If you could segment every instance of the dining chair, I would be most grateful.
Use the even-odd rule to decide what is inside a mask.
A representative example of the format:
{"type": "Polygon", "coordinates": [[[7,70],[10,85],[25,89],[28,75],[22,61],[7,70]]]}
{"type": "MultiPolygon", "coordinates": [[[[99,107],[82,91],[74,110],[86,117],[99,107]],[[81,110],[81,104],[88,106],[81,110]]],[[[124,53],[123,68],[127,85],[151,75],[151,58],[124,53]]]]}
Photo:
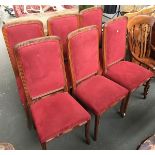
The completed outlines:
{"type": "Polygon", "coordinates": [[[38,37],[40,37],[44,36],[43,26],[42,22],[41,22],[37,20],[30,20],[32,21],[19,22],[7,24],[3,25],[2,30],[5,42],[8,52],[9,56],[12,66],[16,80],[16,82],[18,90],[19,95],[23,106],[26,113],[28,122],[28,126],[30,126],[29,115],[29,114],[26,102],[27,102],[24,90],[17,66],[15,58],[15,54],[14,47],[17,43],[30,39],[38,37]]]}
{"type": "Polygon", "coordinates": [[[97,140],[99,122],[101,115],[118,102],[122,100],[122,105],[126,104],[126,97],[128,93],[127,89],[108,79],[100,74],[99,69],[100,69],[99,64],[99,33],[97,27],[94,25],[86,27],[71,32],[68,36],[69,61],[73,86],[73,96],[86,108],[87,108],[92,111],[92,112],[95,116],[94,136],[94,140],[97,140]]]}
{"type": "Polygon", "coordinates": [[[44,37],[33,39],[17,44],[15,48],[16,59],[20,75],[24,88],[26,95],[28,107],[29,107],[34,125],[42,147],[42,149],[46,149],[46,144],[51,140],[70,131],[74,128],[85,124],[85,131],[86,141],[89,145],[89,124],[90,116],[86,110],[68,93],[68,89],[64,66],[64,62],[62,45],[59,37],[55,36],[50,36],[48,37],[44,37]]]}
{"type": "Polygon", "coordinates": [[[151,51],[152,53],[154,52],[150,50],[153,49],[151,45],[151,40],[153,40],[152,32],[153,26],[155,22],[155,17],[147,15],[138,15],[134,17],[128,22],[127,28],[128,32],[127,34],[128,38],[128,40],[129,50],[132,56],[132,62],[134,62],[144,67],[153,71],[155,75],[155,59],[151,58],[151,51]]]}
{"type": "MultiPolygon", "coordinates": [[[[144,99],[147,96],[149,87],[150,80],[153,75],[154,74],[150,71],[139,65],[132,62],[126,61],[125,62],[126,46],[126,41],[127,25],[127,21],[128,23],[127,17],[123,16],[124,17],[119,17],[106,23],[105,22],[104,29],[103,38],[104,54],[103,61],[104,59],[103,71],[104,69],[103,75],[116,82],[129,90],[128,99],[128,101],[131,94],[131,93],[141,85],[145,84],[144,91],[144,99]]],[[[121,112],[122,117],[124,117],[126,113],[128,102],[126,102],[126,106],[124,103],[124,108],[122,105],[121,112]]]]}

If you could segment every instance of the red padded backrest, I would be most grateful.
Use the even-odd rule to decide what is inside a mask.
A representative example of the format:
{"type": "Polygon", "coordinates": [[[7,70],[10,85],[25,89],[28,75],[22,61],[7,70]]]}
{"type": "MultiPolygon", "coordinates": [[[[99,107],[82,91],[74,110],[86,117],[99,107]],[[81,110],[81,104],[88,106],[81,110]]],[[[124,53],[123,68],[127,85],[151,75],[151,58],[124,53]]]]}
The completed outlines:
{"type": "Polygon", "coordinates": [[[13,66],[17,66],[15,64],[15,59],[13,49],[16,44],[20,42],[24,41],[38,37],[40,37],[44,36],[43,25],[40,21],[35,20],[33,21],[29,21],[17,23],[7,24],[3,26],[3,33],[6,44],[6,45],[8,48],[9,55],[13,66]]]}
{"type": "Polygon", "coordinates": [[[65,82],[64,68],[63,64],[62,51],[60,44],[60,40],[56,37],[51,37],[42,38],[31,40],[31,42],[24,42],[18,45],[17,46],[17,60],[19,66],[19,62],[23,69],[26,84],[29,94],[32,98],[36,98],[43,95],[48,94],[55,90],[64,89],[66,83],[65,82]]]}
{"type": "Polygon", "coordinates": [[[93,8],[89,8],[81,11],[80,14],[80,23],[81,27],[83,27],[92,25],[96,25],[99,30],[100,38],[100,42],[101,40],[102,25],[102,21],[103,11],[101,7],[91,7],[93,8]]]}
{"type": "Polygon", "coordinates": [[[62,16],[53,17],[49,18],[48,21],[48,31],[49,35],[54,35],[58,36],[62,39],[64,50],[64,54],[66,58],[67,52],[67,45],[66,41],[67,39],[67,35],[71,32],[79,28],[79,16],[77,15],[60,15],[62,16]]]}
{"type": "Polygon", "coordinates": [[[99,70],[99,37],[98,28],[97,30],[96,26],[90,26],[88,27],[82,28],[75,31],[69,34],[68,38],[69,44],[69,53],[71,66],[72,72],[73,75],[74,73],[75,81],[77,82],[82,79],[87,77],[96,72],[99,70]]]}
{"type": "Polygon", "coordinates": [[[119,61],[125,57],[126,44],[126,40],[127,24],[127,18],[125,17],[120,17],[118,18],[106,23],[104,27],[104,49],[106,64],[106,66],[109,66],[114,63],[119,61]]]}

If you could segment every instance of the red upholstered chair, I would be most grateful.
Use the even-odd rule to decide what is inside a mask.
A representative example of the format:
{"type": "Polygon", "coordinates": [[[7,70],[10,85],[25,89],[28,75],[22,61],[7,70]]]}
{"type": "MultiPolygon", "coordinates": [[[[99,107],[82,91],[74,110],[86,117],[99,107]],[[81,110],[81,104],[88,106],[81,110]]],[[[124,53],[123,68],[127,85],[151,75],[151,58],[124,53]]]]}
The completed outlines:
{"type": "Polygon", "coordinates": [[[58,36],[62,39],[63,47],[65,62],[65,67],[67,75],[68,83],[69,88],[71,85],[71,80],[69,67],[68,62],[67,55],[68,51],[67,46],[67,35],[71,32],[79,28],[79,17],[80,16],[72,14],[74,15],[61,15],[54,17],[49,18],[47,22],[48,28],[48,35],[54,35],[58,36]]]}
{"type": "Polygon", "coordinates": [[[96,141],[97,137],[97,136],[99,121],[100,116],[112,106],[116,104],[118,102],[123,99],[122,106],[125,104],[126,100],[125,98],[129,91],[125,88],[99,74],[99,44],[98,29],[94,26],[89,26],[74,31],[69,34],[68,37],[69,59],[69,60],[71,71],[73,87],[73,94],[83,105],[91,110],[95,116],[95,121],[94,138],[96,141]]]}
{"type": "MultiPolygon", "coordinates": [[[[43,24],[39,21],[35,20],[31,21],[21,22],[9,24],[5,24],[2,29],[4,38],[7,48],[10,59],[15,76],[18,89],[18,92],[22,103],[25,109],[28,119],[29,120],[27,109],[26,104],[26,98],[23,87],[22,82],[19,76],[19,73],[15,59],[14,47],[17,43],[30,39],[38,37],[40,37],[44,36],[43,28],[43,24]]],[[[27,122],[30,123],[29,121],[27,122]]]]}
{"type": "Polygon", "coordinates": [[[61,135],[70,131],[74,128],[81,125],[86,124],[86,142],[89,143],[89,124],[90,116],[76,100],[71,97],[67,91],[68,89],[67,85],[65,72],[64,67],[63,53],[59,38],[55,36],[48,37],[43,37],[23,42],[16,45],[16,57],[17,63],[22,81],[24,86],[25,91],[32,117],[39,139],[43,149],[46,149],[46,143],[51,140],[61,135]]]}
{"type": "MultiPolygon", "coordinates": [[[[130,94],[138,87],[143,84],[145,84],[144,93],[144,97],[145,99],[148,92],[150,79],[153,75],[154,74],[152,72],[136,64],[131,62],[125,61],[126,41],[127,22],[127,18],[125,17],[120,17],[106,23],[104,26],[104,39],[103,43],[104,47],[104,65],[103,67],[105,71],[104,75],[121,85],[129,90],[128,99],[129,99],[130,94]]],[[[122,116],[125,116],[126,111],[127,107],[127,103],[122,109],[122,116]]]]}
{"type": "Polygon", "coordinates": [[[101,55],[102,53],[102,40],[101,42],[102,38],[102,21],[103,11],[101,7],[92,7],[90,8],[85,9],[81,11],[80,12],[80,27],[83,27],[92,25],[96,25],[99,31],[100,40],[99,44],[100,42],[100,61],[100,62],[102,66],[102,58],[103,56],[101,55]]]}

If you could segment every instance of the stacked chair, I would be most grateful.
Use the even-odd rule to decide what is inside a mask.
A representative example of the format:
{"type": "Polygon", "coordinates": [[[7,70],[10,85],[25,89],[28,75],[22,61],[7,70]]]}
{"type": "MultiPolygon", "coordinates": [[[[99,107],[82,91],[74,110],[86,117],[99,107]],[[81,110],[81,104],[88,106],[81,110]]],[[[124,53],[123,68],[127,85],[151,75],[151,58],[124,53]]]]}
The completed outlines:
{"type": "Polygon", "coordinates": [[[63,15],[49,18],[47,22],[48,32],[49,37],[44,35],[42,22],[36,21],[32,21],[3,25],[3,33],[5,41],[14,72],[21,100],[26,112],[29,128],[33,125],[37,133],[42,149],[46,149],[47,142],[70,131],[76,127],[85,125],[85,133],[86,143],[89,144],[89,129],[91,117],[88,112],[92,112],[95,116],[94,135],[94,140],[97,140],[99,128],[100,117],[109,109],[121,101],[120,111],[121,117],[125,116],[130,96],[133,91],[141,85],[144,85],[144,98],[146,98],[153,73],[139,65],[125,60],[127,22],[127,17],[120,17],[106,23],[103,28],[104,30],[102,33],[102,16],[103,12],[100,7],[94,7],[82,11],[77,15],[63,15]]]}

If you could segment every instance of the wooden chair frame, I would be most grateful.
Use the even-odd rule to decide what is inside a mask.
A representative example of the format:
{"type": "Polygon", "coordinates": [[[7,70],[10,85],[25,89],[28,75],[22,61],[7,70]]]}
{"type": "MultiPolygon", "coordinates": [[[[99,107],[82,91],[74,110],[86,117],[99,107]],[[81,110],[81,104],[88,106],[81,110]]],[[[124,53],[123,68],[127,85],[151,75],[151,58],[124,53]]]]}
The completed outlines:
{"type": "MultiPolygon", "coordinates": [[[[63,48],[61,42],[60,43],[60,38],[56,36],[47,36],[49,37],[44,37],[33,39],[26,41],[20,43],[15,46],[16,55],[16,59],[19,71],[20,77],[21,77],[25,92],[27,100],[28,107],[29,107],[37,101],[49,96],[50,96],[56,93],[63,92],[68,92],[67,80],[65,71],[65,67],[63,62],[64,62],[63,52],[63,48]],[[61,47],[61,64],[63,69],[64,77],[65,84],[63,88],[57,89],[51,91],[40,95],[35,98],[31,98],[29,91],[27,87],[27,83],[25,77],[24,68],[23,70],[21,59],[20,61],[20,56],[18,54],[17,50],[21,47],[28,46],[32,44],[38,43],[46,41],[48,41],[51,40],[58,41],[61,47]]],[[[84,122],[85,126],[85,131],[86,143],[88,144],[90,143],[89,136],[89,131],[90,121],[86,121],[88,122],[84,122]]],[[[68,132],[72,130],[71,128],[71,130],[64,132],[53,138],[48,140],[44,143],[41,143],[42,149],[46,149],[46,143],[55,138],[68,132]]],[[[84,125],[82,124],[75,127],[75,128],[79,126],[84,125]]],[[[32,115],[31,118],[31,119],[33,123],[32,115]]]]}

